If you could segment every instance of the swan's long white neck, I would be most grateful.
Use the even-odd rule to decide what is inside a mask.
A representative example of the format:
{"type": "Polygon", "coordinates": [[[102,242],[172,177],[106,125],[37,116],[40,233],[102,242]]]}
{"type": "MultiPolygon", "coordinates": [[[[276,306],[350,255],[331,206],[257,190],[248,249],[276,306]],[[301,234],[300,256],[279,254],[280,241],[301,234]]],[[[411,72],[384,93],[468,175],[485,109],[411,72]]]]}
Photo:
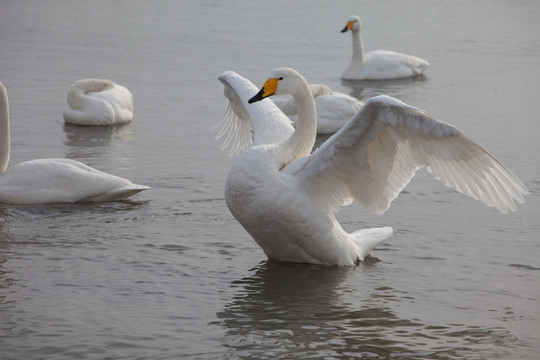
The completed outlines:
{"type": "Polygon", "coordinates": [[[351,65],[356,64],[361,66],[365,63],[363,46],[363,42],[361,36],[361,32],[358,28],[358,30],[353,30],[351,31],[352,35],[352,43],[353,51],[352,56],[351,65]]]}
{"type": "Polygon", "coordinates": [[[3,174],[5,171],[9,162],[10,152],[10,137],[9,114],[9,107],[6,89],[0,81],[0,174],[3,174]]]}
{"type": "Polygon", "coordinates": [[[84,96],[90,92],[102,91],[110,89],[114,87],[114,83],[109,80],[91,79],[86,79],[78,81],[74,84],[72,86],[68,92],[67,97],[67,102],[70,107],[75,110],[81,110],[93,104],[100,104],[102,100],[89,96],[84,96]]]}
{"type": "Polygon", "coordinates": [[[316,138],[317,125],[316,114],[316,106],[309,85],[303,78],[299,78],[300,84],[301,84],[292,95],[296,103],[297,107],[298,118],[295,130],[288,140],[281,144],[287,154],[291,154],[291,159],[284,159],[287,164],[299,158],[309,155],[314,145],[316,138]]]}

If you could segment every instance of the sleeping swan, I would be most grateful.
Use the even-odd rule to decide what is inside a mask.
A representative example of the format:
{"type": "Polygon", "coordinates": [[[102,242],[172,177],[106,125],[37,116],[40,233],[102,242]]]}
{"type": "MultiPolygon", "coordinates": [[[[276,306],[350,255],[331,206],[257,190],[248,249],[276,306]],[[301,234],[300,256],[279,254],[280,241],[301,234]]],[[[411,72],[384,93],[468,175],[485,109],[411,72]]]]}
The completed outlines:
{"type": "Polygon", "coordinates": [[[84,202],[107,201],[124,199],[150,187],[134,184],[126,179],[105,173],[73,160],[65,159],[41,159],[24,162],[7,169],[10,153],[9,108],[7,94],[4,86],[0,81],[0,203],[21,204],[34,204],[64,202],[84,202]]]}
{"type": "Polygon", "coordinates": [[[349,17],[347,24],[341,31],[343,33],[349,30],[352,32],[352,41],[353,51],[351,63],[343,73],[341,77],[346,80],[382,80],[414,77],[422,74],[431,65],[428,61],[414,56],[387,50],[378,50],[369,52],[364,55],[361,34],[361,19],[354,15],[349,17]]]}
{"type": "Polygon", "coordinates": [[[334,265],[352,265],[364,259],[376,245],[392,234],[392,229],[388,227],[359,230],[348,234],[337,221],[335,213],[352,198],[371,211],[378,214],[383,214],[420,167],[424,167],[444,184],[505,213],[516,210],[516,202],[522,203],[528,190],[515,175],[457,128],[437,120],[427,113],[388,96],[377,96],[367,101],[359,112],[316,150],[311,153],[316,137],[316,109],[308,84],[298,72],[289,68],[278,68],[272,72],[260,91],[250,82],[233,72],[225,72],[219,78],[224,85],[230,107],[243,107],[250,121],[237,117],[229,128],[229,145],[237,149],[254,144],[241,153],[232,166],[225,185],[225,200],[232,214],[255,240],[269,258],[282,261],[334,265]],[[298,105],[298,121],[295,129],[273,102],[263,99],[269,96],[291,94],[298,105]]]}
{"type": "Polygon", "coordinates": [[[66,123],[78,125],[91,125],[96,126],[121,124],[132,121],[133,115],[133,96],[128,89],[109,80],[92,79],[78,80],[71,86],[67,96],[67,101],[68,105],[64,108],[63,116],[66,123]]]}

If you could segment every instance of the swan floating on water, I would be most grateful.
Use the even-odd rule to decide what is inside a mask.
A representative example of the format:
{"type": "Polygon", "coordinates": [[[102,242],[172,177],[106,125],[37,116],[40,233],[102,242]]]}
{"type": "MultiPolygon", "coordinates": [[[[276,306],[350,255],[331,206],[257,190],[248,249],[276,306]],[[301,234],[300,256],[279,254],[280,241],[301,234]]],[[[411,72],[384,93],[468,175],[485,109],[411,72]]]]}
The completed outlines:
{"type": "Polygon", "coordinates": [[[357,16],[352,14],[349,18],[346,26],[342,29],[342,33],[346,32],[350,30],[352,34],[352,41],[353,51],[351,63],[343,73],[341,77],[346,80],[382,80],[395,79],[419,76],[430,66],[430,63],[424,59],[410,55],[387,50],[376,50],[364,54],[361,33],[361,19],[357,16]]]}
{"type": "Polygon", "coordinates": [[[66,159],[40,159],[23,162],[7,169],[10,153],[9,107],[7,93],[4,86],[0,81],[0,203],[21,204],[35,204],[65,202],[85,202],[108,201],[124,199],[150,187],[134,184],[129,180],[97,170],[77,161],[66,159]]]}
{"type": "MultiPolygon", "coordinates": [[[[309,84],[310,88],[315,101],[317,116],[317,134],[332,134],[339,130],[363,105],[361,101],[349,95],[339,92],[333,91],[329,86],[322,84],[309,84]]],[[[272,99],[284,114],[288,116],[292,121],[296,123],[298,115],[295,100],[290,96],[283,96],[272,99]]]]}
{"type": "Polygon", "coordinates": [[[63,115],[65,122],[70,124],[81,125],[100,126],[122,124],[132,121],[133,117],[133,95],[128,89],[109,80],[93,79],[86,79],[78,81],[71,85],[67,95],[67,101],[68,105],[64,108],[63,115]]]}
{"type": "Polygon", "coordinates": [[[334,215],[340,207],[353,199],[374,213],[383,214],[420,167],[424,167],[444,184],[505,213],[516,210],[516,202],[523,203],[528,190],[514,174],[457,128],[434,118],[427,113],[388,96],[377,96],[367,101],[359,112],[316,150],[311,153],[316,137],[316,109],[308,84],[298,72],[289,68],[278,68],[272,72],[260,91],[248,80],[231,71],[219,75],[229,102],[226,115],[230,117],[226,142],[235,152],[242,151],[230,170],[225,187],[225,200],[232,214],[262,248],[268,257],[281,261],[336,265],[352,265],[364,259],[376,245],[392,234],[391,227],[364,229],[349,234],[340,226],[334,215]],[[298,105],[298,121],[295,129],[273,102],[263,99],[269,96],[291,94],[298,105]],[[238,117],[230,108],[245,111],[245,117],[238,117]]]}

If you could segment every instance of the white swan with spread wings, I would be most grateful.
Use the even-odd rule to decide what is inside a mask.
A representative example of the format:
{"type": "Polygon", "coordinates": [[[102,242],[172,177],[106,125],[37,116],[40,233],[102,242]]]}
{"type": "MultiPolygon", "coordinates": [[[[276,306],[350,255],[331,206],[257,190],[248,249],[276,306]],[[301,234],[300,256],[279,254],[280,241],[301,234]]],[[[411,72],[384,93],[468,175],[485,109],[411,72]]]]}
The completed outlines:
{"type": "Polygon", "coordinates": [[[425,167],[442,183],[505,213],[516,210],[516,202],[522,203],[528,190],[513,173],[454,126],[437,120],[427,113],[388,96],[378,96],[367,101],[358,113],[315,151],[311,153],[316,137],[316,109],[307,81],[296,71],[289,68],[278,68],[272,72],[260,91],[252,97],[256,90],[252,83],[233,72],[223,73],[219,78],[225,86],[225,95],[230,101],[221,132],[228,135],[225,145],[231,147],[234,153],[242,151],[230,170],[225,189],[226,202],[232,214],[262,248],[268,257],[283,261],[336,265],[352,265],[364,259],[373,248],[393,232],[389,227],[366,229],[347,234],[333,215],[352,198],[374,213],[383,214],[420,167],[425,167]],[[262,99],[273,95],[291,94],[298,105],[298,121],[295,130],[285,115],[270,101],[262,99]]]}

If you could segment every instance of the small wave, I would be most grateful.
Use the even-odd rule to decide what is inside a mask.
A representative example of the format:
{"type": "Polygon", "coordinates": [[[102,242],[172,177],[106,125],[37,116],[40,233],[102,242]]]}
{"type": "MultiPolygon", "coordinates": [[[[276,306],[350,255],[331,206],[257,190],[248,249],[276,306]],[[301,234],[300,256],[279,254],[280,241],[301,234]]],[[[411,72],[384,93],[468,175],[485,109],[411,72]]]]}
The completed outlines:
{"type": "Polygon", "coordinates": [[[520,264],[511,264],[508,266],[518,268],[526,270],[530,270],[539,271],[540,269],[540,268],[531,266],[530,265],[520,264]]]}

